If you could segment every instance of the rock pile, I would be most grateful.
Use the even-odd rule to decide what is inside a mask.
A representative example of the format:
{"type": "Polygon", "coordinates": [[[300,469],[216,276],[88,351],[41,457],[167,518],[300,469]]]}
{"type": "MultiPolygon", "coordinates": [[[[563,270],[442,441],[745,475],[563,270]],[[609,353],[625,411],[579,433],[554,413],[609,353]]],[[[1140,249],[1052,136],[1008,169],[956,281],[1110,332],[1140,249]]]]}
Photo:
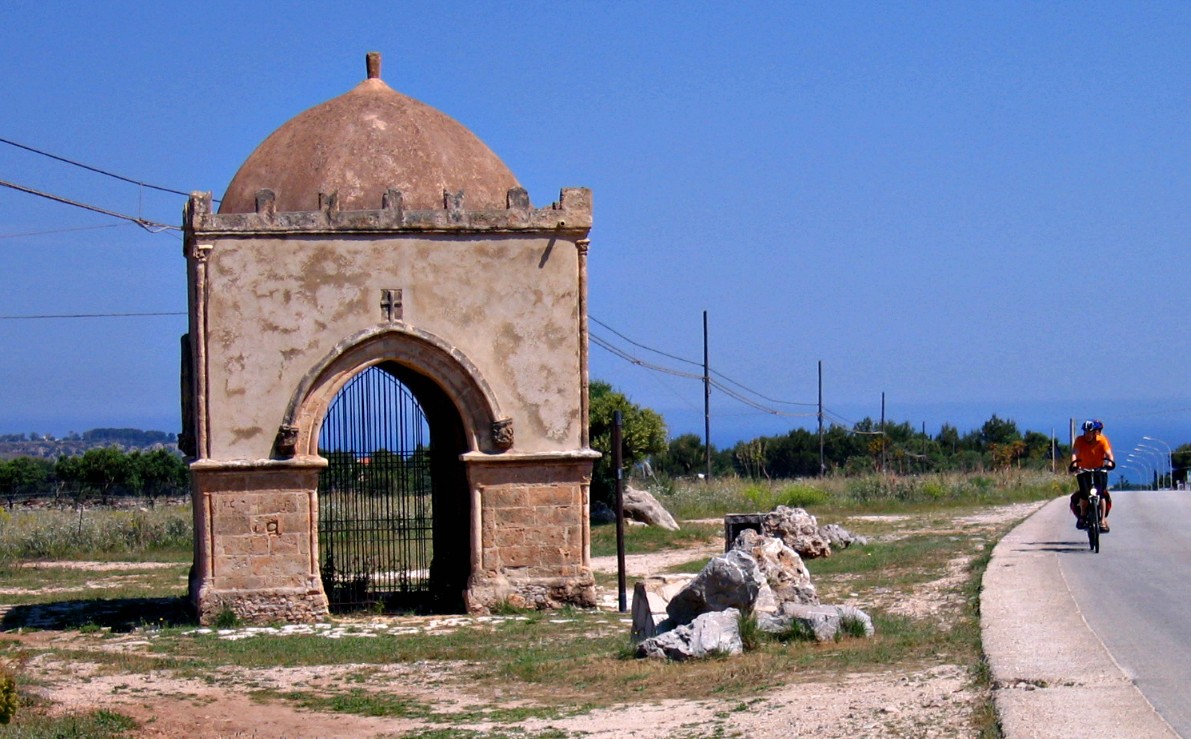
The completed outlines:
{"type": "MultiPolygon", "coordinates": [[[[740,614],[752,614],[760,630],[772,633],[799,632],[820,641],[831,640],[843,634],[870,635],[874,632],[870,617],[861,610],[847,606],[821,605],[799,547],[816,557],[830,555],[831,539],[819,531],[816,520],[803,510],[781,507],[764,518],[765,535],[749,529],[741,532],[726,553],[712,559],[697,576],[675,592],[674,582],[658,588],[640,582],[635,585],[633,604],[633,638],[638,642],[637,656],[683,660],[717,654],[734,654],[744,651],[739,629],[740,614]],[[656,620],[658,600],[666,600],[663,620],[656,620]]],[[[858,539],[837,525],[834,536],[846,546],[858,539]]]]}

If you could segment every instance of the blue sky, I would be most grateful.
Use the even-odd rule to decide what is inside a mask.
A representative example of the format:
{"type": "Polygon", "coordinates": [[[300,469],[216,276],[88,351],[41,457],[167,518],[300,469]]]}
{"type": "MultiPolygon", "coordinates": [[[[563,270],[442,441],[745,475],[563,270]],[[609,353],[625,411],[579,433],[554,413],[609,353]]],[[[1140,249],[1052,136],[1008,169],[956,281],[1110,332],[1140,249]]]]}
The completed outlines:
{"type": "MultiPolygon", "coordinates": [[[[1070,416],[1116,418],[1175,444],[1191,440],[1190,337],[1180,324],[1191,308],[1191,278],[1185,260],[1191,230],[1191,4],[1180,2],[979,3],[347,2],[321,6],[253,3],[9,2],[0,13],[0,136],[149,184],[221,194],[241,163],[270,132],[301,111],[346,91],[363,79],[365,51],[382,51],[386,83],[457,118],[502,157],[541,207],[566,186],[594,190],[590,304],[592,317],[639,344],[701,362],[703,310],[708,312],[712,369],[771,400],[816,403],[818,361],[824,364],[824,402],[836,419],[878,417],[884,392],[887,417],[936,430],[945,421],[970,429],[995,412],[1033,430],[1064,429],[1070,416]]],[[[0,187],[0,387],[0,431],[68,431],[108,425],[177,429],[177,344],[185,318],[17,319],[12,316],[184,311],[184,264],[177,232],[151,233],[113,219],[0,187]]],[[[184,198],[119,182],[0,144],[0,179],[168,224],[179,224],[184,198]]],[[[592,374],[663,413],[674,433],[703,432],[702,387],[697,380],[646,370],[593,346],[592,374]]],[[[764,413],[713,391],[713,439],[721,444],[812,422],[812,418],[764,413]]],[[[597,324],[594,332],[644,359],[682,371],[699,369],[633,346],[597,324]]],[[[814,412],[814,407],[758,401],[786,413],[814,412]]]]}

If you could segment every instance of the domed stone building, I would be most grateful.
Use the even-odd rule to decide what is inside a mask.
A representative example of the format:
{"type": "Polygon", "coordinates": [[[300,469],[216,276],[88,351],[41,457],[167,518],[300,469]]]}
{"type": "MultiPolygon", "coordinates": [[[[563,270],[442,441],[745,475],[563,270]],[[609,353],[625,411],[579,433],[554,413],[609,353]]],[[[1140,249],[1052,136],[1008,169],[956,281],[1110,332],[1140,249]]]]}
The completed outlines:
{"type": "Polygon", "coordinates": [[[589,482],[594,458],[587,436],[588,361],[586,259],[592,210],[588,189],[562,189],[558,202],[536,209],[507,166],[471,132],[446,115],[395,91],[381,80],[379,55],[368,55],[368,78],[347,93],[301,113],[268,137],[244,162],[214,213],[211,193],[192,194],[184,218],[189,294],[189,331],[182,343],[183,443],[190,460],[195,516],[195,554],[189,594],[203,624],[229,612],[247,622],[308,621],[350,609],[482,612],[503,601],[525,606],[594,605],[594,584],[589,565],[589,482]]]}

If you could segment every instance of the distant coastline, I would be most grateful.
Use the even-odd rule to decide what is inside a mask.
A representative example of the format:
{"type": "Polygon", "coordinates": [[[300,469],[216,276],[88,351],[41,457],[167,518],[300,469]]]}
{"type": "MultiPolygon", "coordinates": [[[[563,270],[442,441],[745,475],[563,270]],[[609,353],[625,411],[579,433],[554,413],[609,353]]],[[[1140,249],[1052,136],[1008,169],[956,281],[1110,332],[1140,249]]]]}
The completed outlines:
{"type": "Polygon", "coordinates": [[[0,433],[0,460],[21,457],[53,459],[63,456],[78,456],[93,448],[111,447],[126,451],[164,449],[177,451],[177,434],[170,432],[129,428],[96,428],[79,433],[71,432],[61,437],[46,433],[32,432],[0,433]]]}
{"type": "MultiPolygon", "coordinates": [[[[993,415],[1015,422],[1019,430],[1051,434],[1064,443],[1068,442],[1070,422],[1092,417],[1103,419],[1115,448],[1123,454],[1133,448],[1147,436],[1162,440],[1173,449],[1191,442],[1191,398],[1102,400],[903,402],[891,395],[886,405],[886,420],[895,423],[908,423],[934,436],[946,422],[962,434],[978,428],[993,415]]],[[[782,435],[798,428],[813,430],[817,427],[814,409],[803,408],[798,415],[778,416],[757,412],[734,403],[723,408],[724,400],[713,397],[711,436],[713,446],[721,450],[759,437],[782,435]]],[[[671,438],[690,433],[704,437],[704,419],[702,410],[690,405],[682,407],[653,407],[665,420],[671,438]]],[[[42,429],[59,439],[75,433],[65,430],[94,424],[80,424],[70,418],[1,421],[0,437],[30,429],[42,429]]],[[[855,404],[824,402],[831,413],[826,422],[832,424],[832,416],[856,423],[865,418],[880,420],[880,397],[869,407],[855,404]]],[[[166,415],[129,419],[127,423],[146,428],[180,428],[180,419],[166,415]]],[[[12,456],[0,446],[0,457],[12,456]]],[[[169,437],[176,439],[176,433],[168,432],[169,437]]]]}

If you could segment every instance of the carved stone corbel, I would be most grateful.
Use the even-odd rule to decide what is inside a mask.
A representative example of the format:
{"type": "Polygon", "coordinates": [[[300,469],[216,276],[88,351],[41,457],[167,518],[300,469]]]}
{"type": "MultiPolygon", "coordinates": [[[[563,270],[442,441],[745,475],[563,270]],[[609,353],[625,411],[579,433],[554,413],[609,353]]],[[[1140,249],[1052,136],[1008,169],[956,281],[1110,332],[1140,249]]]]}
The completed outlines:
{"type": "Polygon", "coordinates": [[[279,428],[275,441],[275,450],[278,457],[287,459],[295,456],[297,443],[299,435],[299,427],[292,425],[282,424],[279,428]]]}
{"type": "Polygon", "coordinates": [[[514,432],[513,419],[509,418],[505,418],[493,422],[491,430],[494,445],[499,449],[506,450],[512,447],[514,443],[514,432]]]}

